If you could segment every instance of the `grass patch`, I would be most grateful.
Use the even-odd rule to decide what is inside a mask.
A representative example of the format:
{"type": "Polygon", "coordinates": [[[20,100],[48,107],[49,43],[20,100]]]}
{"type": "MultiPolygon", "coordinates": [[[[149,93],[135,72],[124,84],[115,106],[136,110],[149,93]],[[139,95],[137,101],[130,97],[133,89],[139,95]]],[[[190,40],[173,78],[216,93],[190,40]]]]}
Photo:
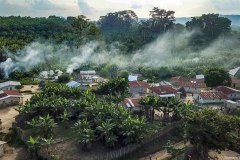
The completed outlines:
{"type": "Polygon", "coordinates": [[[72,127],[74,126],[74,122],[70,121],[68,122],[59,123],[57,126],[54,130],[54,138],[59,138],[64,139],[73,138],[74,134],[74,129],[72,127]]]}

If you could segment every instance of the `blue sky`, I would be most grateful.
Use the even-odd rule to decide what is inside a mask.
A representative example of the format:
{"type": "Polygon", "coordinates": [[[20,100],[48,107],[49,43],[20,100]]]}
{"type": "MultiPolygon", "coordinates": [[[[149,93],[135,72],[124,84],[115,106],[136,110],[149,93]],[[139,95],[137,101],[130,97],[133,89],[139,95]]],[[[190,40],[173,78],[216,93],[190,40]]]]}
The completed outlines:
{"type": "Polygon", "coordinates": [[[240,0],[0,0],[0,16],[18,15],[23,16],[47,16],[51,15],[64,16],[76,16],[82,14],[93,20],[97,20],[101,15],[105,15],[106,13],[111,12],[128,9],[134,10],[138,16],[144,18],[149,16],[149,12],[154,6],[165,9],[170,10],[174,10],[176,13],[176,17],[181,17],[198,16],[204,13],[209,13],[232,14],[240,14],[240,0]]]}

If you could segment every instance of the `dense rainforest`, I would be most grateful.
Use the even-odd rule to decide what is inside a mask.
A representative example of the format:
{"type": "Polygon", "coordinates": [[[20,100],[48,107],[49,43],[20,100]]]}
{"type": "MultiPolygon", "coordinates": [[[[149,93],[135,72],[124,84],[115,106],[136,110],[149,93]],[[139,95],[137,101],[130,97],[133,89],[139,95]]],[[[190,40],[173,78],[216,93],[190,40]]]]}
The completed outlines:
{"type": "MultiPolygon", "coordinates": [[[[231,50],[235,45],[239,44],[240,32],[231,30],[231,21],[227,18],[223,17],[218,14],[204,14],[199,17],[194,17],[184,25],[183,24],[175,23],[176,19],[174,15],[174,11],[167,10],[154,7],[150,12],[150,19],[143,19],[139,18],[134,11],[127,10],[110,13],[100,17],[98,21],[94,22],[88,19],[84,16],[70,17],[65,18],[55,16],[31,18],[33,17],[22,17],[18,16],[0,17],[0,62],[4,62],[9,57],[9,53],[18,55],[27,46],[34,42],[44,43],[59,44],[67,45],[70,49],[74,48],[78,48],[92,41],[104,42],[104,48],[108,51],[113,46],[117,48],[119,54],[126,56],[130,59],[134,58],[134,54],[139,51],[146,52],[146,58],[155,59],[154,53],[151,53],[151,45],[163,37],[163,44],[169,48],[162,50],[173,57],[182,57],[191,55],[193,60],[196,53],[202,54],[202,51],[216,42],[220,37],[222,41],[227,43],[231,43],[229,49],[226,54],[222,52],[218,53],[223,61],[227,58],[230,50],[235,57],[235,49],[231,50]],[[176,38],[165,44],[166,35],[171,38],[171,36],[176,38]],[[234,41],[229,42],[229,38],[234,41]],[[143,49],[148,47],[147,51],[143,49]],[[164,50],[170,50],[169,53],[164,50]],[[183,41],[187,38],[187,42],[183,41]]],[[[138,65],[134,67],[130,66],[124,68],[115,63],[97,65],[90,61],[89,63],[83,62],[77,67],[87,69],[92,68],[100,72],[101,76],[112,77],[121,76],[128,72],[137,72],[142,74],[146,77],[152,77],[152,82],[161,78],[168,78],[174,75],[184,75],[190,77],[203,72],[207,64],[217,66],[220,60],[209,63],[212,57],[203,61],[199,58],[197,68],[193,63],[186,62],[187,67],[182,65],[165,66],[164,64],[159,66],[143,65],[146,62],[139,60],[138,65]]],[[[238,66],[240,62],[234,60],[229,67],[238,66]]],[[[100,50],[103,46],[97,46],[94,50],[100,50]]],[[[3,78],[3,70],[4,66],[2,65],[1,74],[3,78]]],[[[216,51],[209,50],[209,55],[216,51]]]]}

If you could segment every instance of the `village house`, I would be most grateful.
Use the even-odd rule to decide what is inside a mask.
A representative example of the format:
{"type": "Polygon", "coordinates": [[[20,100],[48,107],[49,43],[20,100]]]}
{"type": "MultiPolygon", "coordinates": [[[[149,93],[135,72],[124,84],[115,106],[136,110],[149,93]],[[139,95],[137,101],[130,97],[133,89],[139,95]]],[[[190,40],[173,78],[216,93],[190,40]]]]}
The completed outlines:
{"type": "Polygon", "coordinates": [[[158,96],[163,98],[167,98],[174,97],[180,99],[180,92],[179,92],[171,86],[165,85],[163,86],[158,86],[149,88],[150,92],[150,94],[155,95],[153,96],[158,96]]]}
{"type": "Polygon", "coordinates": [[[6,82],[0,83],[0,90],[4,90],[2,91],[9,90],[15,90],[16,88],[16,86],[20,86],[22,84],[20,82],[14,81],[8,81],[6,82]]]}
{"type": "Polygon", "coordinates": [[[132,96],[132,97],[136,97],[145,95],[149,93],[149,90],[150,86],[147,82],[141,81],[133,81],[129,82],[129,84],[130,92],[132,96]]]}
{"type": "Polygon", "coordinates": [[[184,82],[180,84],[180,89],[184,90],[186,93],[194,93],[192,94],[196,93],[199,93],[204,90],[206,89],[206,84],[204,83],[193,80],[189,82],[184,82]]]}
{"type": "Polygon", "coordinates": [[[229,70],[229,73],[231,77],[240,77],[240,67],[239,67],[229,70]]]}
{"type": "Polygon", "coordinates": [[[221,92],[213,91],[203,91],[205,92],[200,92],[199,94],[197,93],[193,95],[194,100],[198,103],[203,104],[209,104],[220,103],[224,103],[226,100],[227,98],[228,97],[221,92]]]}
{"type": "Polygon", "coordinates": [[[224,103],[225,108],[229,109],[233,109],[240,108],[240,101],[236,101],[229,100],[225,101],[225,105],[224,103]]]}
{"type": "Polygon", "coordinates": [[[23,97],[21,93],[20,93],[16,90],[7,90],[5,91],[0,91],[0,107],[12,106],[15,105],[22,104],[23,102],[23,97]]]}
{"type": "Polygon", "coordinates": [[[126,98],[122,101],[122,105],[126,108],[133,111],[140,111],[144,108],[143,107],[140,103],[139,105],[139,101],[141,100],[141,97],[137,97],[133,98],[132,97],[130,98],[126,98]]]}
{"type": "Polygon", "coordinates": [[[84,90],[87,90],[88,89],[88,85],[82,85],[78,82],[74,81],[71,81],[69,82],[65,85],[71,88],[77,88],[78,87],[84,90]]]}
{"type": "Polygon", "coordinates": [[[81,84],[75,81],[71,81],[66,84],[67,86],[72,88],[77,87],[79,87],[81,84]]]}
{"type": "Polygon", "coordinates": [[[185,77],[179,76],[175,77],[173,77],[170,79],[170,83],[174,86],[179,87],[180,85],[181,84],[189,81],[189,79],[185,77]]]}
{"type": "Polygon", "coordinates": [[[56,71],[52,70],[48,70],[50,71],[44,71],[40,72],[39,77],[38,75],[38,79],[43,80],[58,80],[58,77],[62,75],[64,73],[60,70],[54,70],[56,71]]]}
{"type": "Polygon", "coordinates": [[[232,80],[231,87],[236,89],[240,89],[240,79],[232,78],[232,80]]]}
{"type": "Polygon", "coordinates": [[[196,79],[195,80],[200,83],[204,83],[205,79],[205,76],[202,74],[198,74],[200,75],[196,75],[196,79]]]}
{"type": "Polygon", "coordinates": [[[158,83],[160,84],[158,85],[162,86],[166,85],[169,86],[173,86],[170,82],[164,81],[162,81],[158,83]]]}
{"type": "Polygon", "coordinates": [[[128,77],[128,81],[137,81],[138,80],[138,76],[136,75],[129,75],[128,77]]]}
{"type": "Polygon", "coordinates": [[[80,73],[77,81],[82,84],[84,85],[85,84],[89,84],[98,83],[102,81],[100,77],[97,76],[95,71],[93,70],[89,70],[91,71],[80,71],[80,73]]]}
{"type": "Polygon", "coordinates": [[[240,90],[239,90],[225,86],[219,86],[213,89],[216,91],[217,91],[221,92],[226,95],[228,100],[239,100],[240,98],[240,90]]]}

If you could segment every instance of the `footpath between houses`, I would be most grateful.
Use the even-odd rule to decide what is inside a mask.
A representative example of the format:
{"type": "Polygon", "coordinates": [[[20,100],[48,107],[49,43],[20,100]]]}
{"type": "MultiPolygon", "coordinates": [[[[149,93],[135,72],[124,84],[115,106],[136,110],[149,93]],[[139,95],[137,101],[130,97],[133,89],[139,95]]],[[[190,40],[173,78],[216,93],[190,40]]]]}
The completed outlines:
{"type": "MultiPolygon", "coordinates": [[[[178,122],[174,122],[163,128],[158,132],[143,139],[141,143],[138,143],[129,145],[113,150],[104,152],[92,153],[90,157],[85,155],[85,157],[81,157],[81,159],[103,160],[107,160],[118,159],[122,157],[124,157],[140,149],[144,146],[152,143],[158,141],[158,142],[162,141],[164,136],[170,133],[176,129],[182,122],[180,121],[178,122]]],[[[70,160],[78,160],[82,154],[79,154],[81,148],[77,146],[77,142],[72,138],[65,138],[67,139],[62,139],[56,140],[53,144],[46,146],[41,147],[41,148],[38,152],[38,156],[45,159],[50,159],[52,155],[54,155],[58,157],[62,157],[59,159],[70,160]],[[70,154],[68,153],[72,153],[75,155],[69,157],[70,154]],[[67,146],[69,143],[71,147],[67,146]]],[[[13,124],[13,128],[14,128],[21,139],[26,145],[27,146],[29,145],[28,140],[29,136],[28,138],[24,133],[24,131],[15,124],[13,124]]]]}

